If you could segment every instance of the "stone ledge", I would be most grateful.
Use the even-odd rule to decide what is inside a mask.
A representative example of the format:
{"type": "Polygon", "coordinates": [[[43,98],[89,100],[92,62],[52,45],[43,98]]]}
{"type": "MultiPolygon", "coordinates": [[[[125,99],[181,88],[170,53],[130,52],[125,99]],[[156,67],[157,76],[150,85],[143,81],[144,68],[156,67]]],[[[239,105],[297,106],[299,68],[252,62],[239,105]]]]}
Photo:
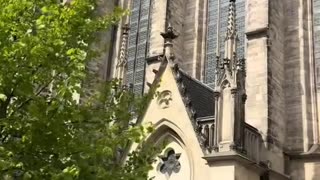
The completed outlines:
{"type": "Polygon", "coordinates": [[[225,152],[215,152],[211,154],[208,154],[202,158],[208,161],[208,163],[220,161],[232,160],[235,161],[242,163],[249,164],[256,164],[255,162],[246,157],[246,156],[235,151],[229,151],[225,152]]]}
{"type": "Polygon", "coordinates": [[[253,161],[248,158],[243,154],[241,154],[235,151],[230,151],[226,152],[217,152],[210,154],[207,155],[203,157],[202,158],[206,160],[208,163],[209,164],[216,162],[227,161],[234,161],[239,163],[247,167],[252,168],[258,172],[260,176],[266,173],[267,173],[271,176],[275,176],[282,180],[289,180],[291,179],[290,176],[283,174],[267,167],[263,162],[257,163],[253,161]]]}
{"type": "Polygon", "coordinates": [[[163,54],[159,54],[161,55],[155,55],[148,57],[145,59],[147,63],[150,63],[158,61],[160,62],[160,59],[158,59],[163,57],[163,54]]]}
{"type": "Polygon", "coordinates": [[[312,153],[308,154],[298,153],[284,153],[285,155],[289,157],[290,160],[311,160],[313,161],[320,160],[320,153],[312,153]]]}
{"type": "Polygon", "coordinates": [[[301,150],[292,151],[292,150],[285,149],[283,153],[286,156],[291,160],[319,160],[320,158],[320,144],[313,144],[309,146],[309,148],[308,152],[304,152],[301,148],[301,150]]]}
{"type": "Polygon", "coordinates": [[[263,27],[265,28],[260,28],[248,31],[245,33],[247,37],[249,40],[252,39],[262,37],[264,37],[268,35],[269,27],[263,27]]]}

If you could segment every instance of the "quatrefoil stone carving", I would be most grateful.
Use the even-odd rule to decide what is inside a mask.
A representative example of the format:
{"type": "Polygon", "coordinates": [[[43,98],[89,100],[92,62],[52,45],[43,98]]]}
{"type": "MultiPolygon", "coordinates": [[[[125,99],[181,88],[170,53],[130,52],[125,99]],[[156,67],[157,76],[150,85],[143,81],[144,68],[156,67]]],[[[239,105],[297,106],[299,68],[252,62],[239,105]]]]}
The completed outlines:
{"type": "Polygon", "coordinates": [[[166,175],[167,179],[169,179],[172,174],[173,173],[177,173],[179,172],[181,168],[181,163],[180,165],[179,159],[181,155],[181,153],[177,153],[172,149],[171,149],[164,155],[159,156],[161,160],[160,164],[159,165],[160,169],[159,169],[162,174],[166,175]]]}

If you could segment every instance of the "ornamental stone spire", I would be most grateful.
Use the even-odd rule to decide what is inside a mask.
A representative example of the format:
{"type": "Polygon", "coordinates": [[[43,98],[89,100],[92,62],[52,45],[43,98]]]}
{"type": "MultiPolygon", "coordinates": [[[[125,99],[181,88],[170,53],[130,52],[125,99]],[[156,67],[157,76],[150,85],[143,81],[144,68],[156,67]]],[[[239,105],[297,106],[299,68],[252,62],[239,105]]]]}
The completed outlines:
{"type": "Polygon", "coordinates": [[[177,38],[178,36],[178,35],[174,33],[173,27],[169,24],[166,31],[167,32],[161,33],[161,35],[164,39],[164,55],[169,62],[173,61],[174,57],[173,50],[173,40],[177,38]]]}
{"type": "Polygon", "coordinates": [[[127,68],[127,46],[129,30],[130,29],[128,25],[129,24],[125,24],[122,28],[122,40],[119,54],[119,58],[116,67],[116,78],[122,80],[122,84],[125,84],[125,76],[127,68]]]}
{"type": "Polygon", "coordinates": [[[234,38],[237,36],[236,32],[237,34],[236,25],[236,8],[235,1],[237,0],[230,0],[228,16],[228,24],[227,28],[226,39],[234,38]]]}
{"type": "MultiPolygon", "coordinates": [[[[243,146],[244,110],[246,97],[245,88],[245,80],[244,59],[237,59],[237,42],[238,40],[236,26],[236,9],[235,0],[230,0],[229,8],[228,25],[225,40],[225,53],[220,69],[217,69],[216,74],[216,85],[214,90],[215,106],[215,127],[213,143],[213,149],[217,152],[221,152],[237,150],[241,150],[243,146]]],[[[217,63],[221,58],[217,55],[217,63]]]]}
{"type": "Polygon", "coordinates": [[[236,51],[238,39],[236,27],[236,8],[235,1],[237,0],[230,0],[229,7],[228,19],[228,23],[227,30],[225,38],[225,50],[224,61],[223,63],[225,68],[226,65],[230,67],[229,68],[235,64],[235,59],[237,56],[236,51]]]}

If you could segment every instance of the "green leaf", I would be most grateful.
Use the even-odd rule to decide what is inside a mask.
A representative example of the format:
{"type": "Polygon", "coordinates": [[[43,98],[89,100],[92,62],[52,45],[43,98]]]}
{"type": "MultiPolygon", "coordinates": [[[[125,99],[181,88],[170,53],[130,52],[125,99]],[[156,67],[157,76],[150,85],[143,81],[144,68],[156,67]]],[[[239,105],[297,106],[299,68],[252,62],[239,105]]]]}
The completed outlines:
{"type": "Polygon", "coordinates": [[[6,101],[7,97],[5,94],[1,94],[0,92],[0,100],[2,101],[6,101]]]}
{"type": "Polygon", "coordinates": [[[98,42],[100,32],[107,32],[109,28],[118,23],[122,17],[130,12],[117,8],[104,14],[97,13],[100,0],[72,0],[71,4],[61,5],[57,1],[21,0],[0,0],[0,57],[1,63],[6,65],[0,67],[0,104],[4,111],[1,115],[1,126],[0,131],[2,139],[0,150],[0,179],[4,177],[10,178],[13,171],[17,169],[21,170],[21,176],[17,179],[51,179],[55,180],[118,179],[126,180],[139,179],[147,179],[151,160],[156,154],[152,151],[147,151],[148,147],[142,148],[145,136],[152,131],[151,127],[138,125],[134,127],[130,124],[133,117],[137,117],[144,109],[147,103],[143,101],[144,97],[138,97],[127,91],[123,91],[119,81],[115,80],[104,82],[95,69],[88,67],[92,64],[102,64],[98,61],[107,44],[98,42]],[[133,141],[142,144],[124,164],[120,164],[122,156],[133,141]],[[80,96],[80,104],[73,100],[73,95],[76,91],[80,96]],[[10,101],[8,105],[1,103],[7,100],[10,93],[10,101]]]}

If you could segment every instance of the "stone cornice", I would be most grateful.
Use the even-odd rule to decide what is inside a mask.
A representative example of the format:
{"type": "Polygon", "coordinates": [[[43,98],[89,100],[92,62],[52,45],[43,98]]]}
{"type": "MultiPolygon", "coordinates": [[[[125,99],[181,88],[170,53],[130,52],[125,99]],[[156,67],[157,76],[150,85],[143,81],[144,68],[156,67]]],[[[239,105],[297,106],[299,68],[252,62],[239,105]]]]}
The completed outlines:
{"type": "Polygon", "coordinates": [[[229,151],[227,152],[223,152],[215,153],[208,155],[204,156],[203,159],[207,160],[208,164],[211,164],[216,162],[227,161],[233,161],[241,164],[242,165],[251,169],[254,169],[260,175],[264,175],[262,174],[268,173],[272,176],[276,176],[279,178],[277,179],[286,180],[290,180],[290,178],[289,176],[271,169],[268,167],[262,162],[257,163],[249,159],[244,155],[235,151],[229,151]]]}
{"type": "Polygon", "coordinates": [[[264,28],[260,28],[249,31],[246,32],[246,35],[249,40],[252,39],[258,38],[260,37],[264,37],[268,36],[269,27],[262,27],[264,28]]]}
{"type": "Polygon", "coordinates": [[[301,153],[285,152],[283,153],[291,160],[308,160],[315,161],[320,160],[320,153],[308,153],[310,154],[304,153],[306,154],[301,153]]]}
{"type": "Polygon", "coordinates": [[[159,55],[158,55],[147,57],[146,60],[147,63],[153,63],[151,62],[161,61],[163,57],[163,54],[159,55]]]}

